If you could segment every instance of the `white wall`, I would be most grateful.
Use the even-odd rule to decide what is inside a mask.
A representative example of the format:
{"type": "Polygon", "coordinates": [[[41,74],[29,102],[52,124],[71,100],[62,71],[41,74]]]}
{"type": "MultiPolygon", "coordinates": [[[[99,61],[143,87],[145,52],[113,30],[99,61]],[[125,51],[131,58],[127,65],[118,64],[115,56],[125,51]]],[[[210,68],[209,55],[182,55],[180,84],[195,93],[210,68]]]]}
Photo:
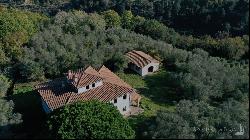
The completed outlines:
{"type": "Polygon", "coordinates": [[[92,84],[89,85],[89,89],[86,89],[86,86],[78,89],[78,93],[82,93],[92,89],[100,86],[104,84],[103,83],[102,81],[99,81],[95,83],[95,87],[92,87],[92,84]]]}
{"type": "Polygon", "coordinates": [[[126,94],[127,96],[127,98],[125,99],[123,99],[123,96],[117,98],[117,103],[114,103],[114,100],[113,100],[109,102],[115,105],[113,106],[116,106],[119,111],[122,115],[127,114],[125,113],[129,112],[130,108],[130,94],[126,94]],[[123,111],[123,108],[126,107],[126,111],[123,111]]]}
{"type": "Polygon", "coordinates": [[[142,76],[144,76],[150,73],[148,73],[148,68],[152,66],[154,67],[153,72],[157,71],[159,68],[159,63],[151,63],[149,64],[141,69],[141,68],[138,70],[136,70],[136,65],[134,65],[134,64],[130,66],[130,68],[142,76]]]}
{"type": "Polygon", "coordinates": [[[154,68],[153,67],[153,72],[157,71],[159,68],[159,63],[151,63],[146,66],[144,67],[143,68],[141,72],[141,76],[145,76],[145,75],[149,74],[148,69],[149,67],[153,66],[154,68]]]}

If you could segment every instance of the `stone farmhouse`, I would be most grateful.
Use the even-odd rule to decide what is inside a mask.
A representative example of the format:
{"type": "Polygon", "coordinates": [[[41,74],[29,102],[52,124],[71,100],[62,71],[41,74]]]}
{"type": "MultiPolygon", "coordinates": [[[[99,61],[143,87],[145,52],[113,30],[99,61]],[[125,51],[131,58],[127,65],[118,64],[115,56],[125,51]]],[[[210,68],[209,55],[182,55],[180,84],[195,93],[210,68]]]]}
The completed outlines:
{"type": "Polygon", "coordinates": [[[97,100],[114,104],[120,112],[121,114],[125,115],[129,113],[131,107],[135,106],[139,106],[139,104],[141,97],[130,85],[126,83],[116,75],[103,65],[98,71],[90,66],[86,69],[80,69],[76,71],[68,71],[63,78],[59,78],[48,82],[37,85],[36,88],[41,98],[43,108],[46,113],[50,113],[52,111],[65,105],[73,103],[78,101],[97,100]]]}
{"type": "Polygon", "coordinates": [[[160,62],[149,55],[141,51],[137,51],[133,50],[125,54],[125,55],[129,60],[129,62],[128,67],[136,72],[142,76],[144,76],[154,72],[158,70],[159,68],[160,62]]]}

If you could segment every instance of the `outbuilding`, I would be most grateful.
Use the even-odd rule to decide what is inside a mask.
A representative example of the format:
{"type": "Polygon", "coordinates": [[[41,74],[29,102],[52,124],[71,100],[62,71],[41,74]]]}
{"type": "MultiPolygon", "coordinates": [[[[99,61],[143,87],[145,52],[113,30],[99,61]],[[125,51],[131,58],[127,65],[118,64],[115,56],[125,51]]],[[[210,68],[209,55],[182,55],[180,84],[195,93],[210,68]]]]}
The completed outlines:
{"type": "Polygon", "coordinates": [[[160,62],[149,55],[141,51],[136,51],[134,50],[129,52],[125,55],[129,60],[129,62],[128,67],[136,72],[142,76],[144,76],[153,73],[159,69],[160,62]]]}

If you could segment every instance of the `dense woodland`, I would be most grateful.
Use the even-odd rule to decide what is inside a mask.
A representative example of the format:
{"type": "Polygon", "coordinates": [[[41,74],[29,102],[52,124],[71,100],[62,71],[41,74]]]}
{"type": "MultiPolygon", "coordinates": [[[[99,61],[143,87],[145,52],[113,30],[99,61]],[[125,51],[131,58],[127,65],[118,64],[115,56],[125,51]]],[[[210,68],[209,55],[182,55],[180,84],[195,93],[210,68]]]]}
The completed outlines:
{"type": "MultiPolygon", "coordinates": [[[[27,129],[19,130],[26,127],[28,118],[26,111],[16,104],[18,100],[15,95],[26,91],[15,91],[17,83],[40,82],[46,80],[60,77],[70,69],[75,69],[86,67],[90,65],[97,68],[104,64],[113,71],[126,76],[127,60],[122,54],[134,49],[148,53],[162,62],[162,69],[165,73],[157,75],[153,87],[163,80],[162,86],[170,88],[178,98],[174,98],[169,104],[164,98],[173,99],[167,95],[169,91],[163,91],[162,101],[154,100],[159,105],[163,104],[173,106],[174,110],[158,109],[154,115],[149,117],[144,114],[140,115],[136,123],[131,123],[132,118],[124,119],[110,106],[103,107],[103,110],[110,110],[108,115],[113,119],[115,124],[121,126],[115,134],[111,133],[112,127],[102,132],[94,127],[93,121],[83,122],[94,128],[88,131],[79,125],[79,122],[69,122],[74,126],[70,130],[64,129],[72,126],[65,125],[70,118],[63,118],[72,107],[78,116],[90,117],[88,111],[103,104],[97,102],[91,103],[82,103],[62,108],[43,120],[38,120],[39,123],[46,122],[40,133],[36,133],[31,137],[84,138],[166,138],[170,139],[185,138],[209,139],[214,138],[249,138],[249,20],[249,0],[243,0],[125,0],[67,0],[63,1],[45,0],[29,1],[34,6],[49,7],[55,5],[60,5],[57,13],[35,12],[31,9],[23,7],[21,11],[17,6],[24,1],[14,0],[6,7],[0,5],[0,134],[0,138],[28,138],[27,129]],[[245,132],[244,136],[234,136],[240,124],[244,127],[245,132]],[[81,111],[81,107],[87,108],[85,112],[81,111]],[[55,131],[49,131],[52,127],[56,127],[55,131]],[[46,136],[40,134],[51,132],[46,136]],[[79,127],[83,133],[78,133],[79,127]],[[122,125],[122,121],[127,122],[122,125]]],[[[146,97],[157,94],[157,90],[142,91],[141,94],[146,97]]],[[[132,87],[137,87],[136,83],[131,82],[132,87]]],[[[146,77],[140,81],[148,82],[146,77]]],[[[146,100],[140,104],[145,107],[146,100]]],[[[105,123],[99,127],[107,127],[105,123]]],[[[93,117],[98,121],[98,116],[93,117]]]]}
{"type": "MultiPolygon", "coordinates": [[[[115,10],[119,13],[122,13],[126,10],[130,10],[136,15],[142,16],[148,18],[153,18],[161,21],[165,24],[176,29],[181,32],[187,34],[192,34],[207,35],[205,34],[215,35],[219,31],[224,31],[229,32],[233,35],[241,35],[248,34],[249,24],[249,0],[83,0],[31,0],[28,2],[38,5],[55,5],[62,4],[64,9],[70,9],[74,8],[86,11],[87,12],[98,12],[105,11],[111,9],[115,10]],[[65,5],[63,4],[68,3],[65,5]]],[[[14,2],[19,3],[25,0],[13,0],[14,2]]]]}

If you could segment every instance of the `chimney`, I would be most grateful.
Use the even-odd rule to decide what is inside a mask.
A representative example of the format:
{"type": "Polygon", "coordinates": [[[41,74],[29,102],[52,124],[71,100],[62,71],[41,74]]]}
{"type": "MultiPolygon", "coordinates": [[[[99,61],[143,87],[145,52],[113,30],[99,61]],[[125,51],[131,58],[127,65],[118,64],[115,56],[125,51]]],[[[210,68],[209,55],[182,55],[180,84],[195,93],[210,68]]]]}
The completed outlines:
{"type": "Polygon", "coordinates": [[[71,70],[68,70],[68,77],[71,78],[72,74],[71,70]]]}
{"type": "Polygon", "coordinates": [[[73,79],[76,84],[78,80],[78,79],[74,74],[73,79]]]}

